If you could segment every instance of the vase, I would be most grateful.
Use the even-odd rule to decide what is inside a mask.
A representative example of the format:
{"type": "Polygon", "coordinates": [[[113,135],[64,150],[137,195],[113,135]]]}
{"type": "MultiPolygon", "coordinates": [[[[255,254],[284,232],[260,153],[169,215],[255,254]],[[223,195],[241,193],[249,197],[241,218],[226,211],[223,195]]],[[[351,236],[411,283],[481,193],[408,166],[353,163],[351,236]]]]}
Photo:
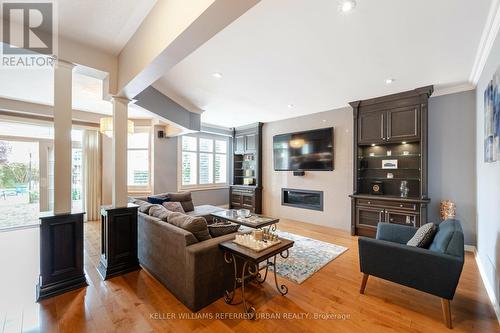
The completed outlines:
{"type": "Polygon", "coordinates": [[[455,203],[449,200],[445,200],[440,203],[440,217],[443,221],[447,219],[454,219],[456,216],[456,207],[455,203]]]}

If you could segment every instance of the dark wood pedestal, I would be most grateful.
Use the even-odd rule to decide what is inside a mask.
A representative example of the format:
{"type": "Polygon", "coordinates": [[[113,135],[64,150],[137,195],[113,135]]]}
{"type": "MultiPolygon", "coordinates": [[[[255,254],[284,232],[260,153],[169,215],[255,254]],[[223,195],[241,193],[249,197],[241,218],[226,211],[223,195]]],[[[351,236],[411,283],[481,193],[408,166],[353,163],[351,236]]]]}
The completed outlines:
{"type": "Polygon", "coordinates": [[[84,270],[84,245],[83,241],[84,229],[84,213],[57,214],[47,213],[40,217],[41,222],[40,229],[40,272],[39,281],[36,287],[36,299],[38,301],[76,289],[87,286],[84,270]]]}
{"type": "Polygon", "coordinates": [[[109,206],[103,206],[101,209],[101,254],[98,272],[104,280],[129,272],[140,269],[138,258],[138,251],[137,220],[138,216],[137,211],[138,205],[128,204],[128,207],[116,208],[109,206]]]}

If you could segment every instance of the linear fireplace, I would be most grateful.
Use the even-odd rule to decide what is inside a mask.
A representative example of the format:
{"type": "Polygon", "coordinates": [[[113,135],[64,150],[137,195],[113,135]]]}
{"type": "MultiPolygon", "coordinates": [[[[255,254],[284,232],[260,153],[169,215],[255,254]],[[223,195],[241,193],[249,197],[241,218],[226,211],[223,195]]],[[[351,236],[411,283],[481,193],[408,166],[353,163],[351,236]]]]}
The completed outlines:
{"type": "Polygon", "coordinates": [[[314,210],[323,211],[323,191],[319,191],[307,190],[296,189],[282,188],[281,203],[285,206],[290,206],[294,207],[314,210]]]}

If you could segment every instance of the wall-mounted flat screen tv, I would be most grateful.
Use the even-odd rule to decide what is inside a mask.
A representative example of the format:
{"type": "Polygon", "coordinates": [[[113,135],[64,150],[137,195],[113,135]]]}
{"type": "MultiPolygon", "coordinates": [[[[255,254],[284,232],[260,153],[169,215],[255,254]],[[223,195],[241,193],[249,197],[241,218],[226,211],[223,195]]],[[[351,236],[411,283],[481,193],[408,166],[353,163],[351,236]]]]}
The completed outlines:
{"type": "Polygon", "coordinates": [[[324,128],[322,129],[276,135],[273,138],[273,145],[274,171],[330,171],[334,169],[334,128],[324,128]]]}

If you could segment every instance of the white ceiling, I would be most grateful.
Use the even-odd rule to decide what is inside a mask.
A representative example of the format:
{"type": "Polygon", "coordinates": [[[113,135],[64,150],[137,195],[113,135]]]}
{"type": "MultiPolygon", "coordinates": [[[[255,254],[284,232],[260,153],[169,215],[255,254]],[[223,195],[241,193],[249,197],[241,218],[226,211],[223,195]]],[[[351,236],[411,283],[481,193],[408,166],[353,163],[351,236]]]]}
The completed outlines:
{"type": "Polygon", "coordinates": [[[492,0],[358,0],[356,9],[347,15],[337,11],[338,0],[263,0],[261,2],[181,62],[154,85],[158,89],[175,100],[182,101],[204,110],[202,121],[223,126],[236,126],[258,121],[266,122],[328,110],[346,105],[351,101],[393,93],[431,84],[439,88],[466,82],[470,75],[484,25],[492,0]],[[211,75],[216,71],[224,76],[218,80],[211,75]],[[395,82],[390,85],[385,84],[386,78],[394,78],[395,82]]]}
{"type": "Polygon", "coordinates": [[[108,52],[114,54],[118,54],[135,32],[156,2],[156,0],[61,0],[57,2],[58,31],[60,35],[76,41],[108,52]]]}

